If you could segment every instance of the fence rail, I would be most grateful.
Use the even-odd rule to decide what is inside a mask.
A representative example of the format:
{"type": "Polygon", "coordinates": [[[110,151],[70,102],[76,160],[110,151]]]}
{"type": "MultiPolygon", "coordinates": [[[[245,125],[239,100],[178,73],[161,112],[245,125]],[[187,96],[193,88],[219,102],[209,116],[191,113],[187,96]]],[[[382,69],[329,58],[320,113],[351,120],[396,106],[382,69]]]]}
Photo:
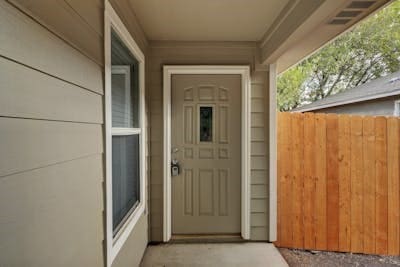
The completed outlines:
{"type": "Polygon", "coordinates": [[[279,113],[278,118],[278,237],[277,246],[304,249],[338,251],[371,254],[383,254],[400,255],[400,176],[399,172],[400,162],[400,119],[395,117],[379,117],[305,113],[279,113]]]}

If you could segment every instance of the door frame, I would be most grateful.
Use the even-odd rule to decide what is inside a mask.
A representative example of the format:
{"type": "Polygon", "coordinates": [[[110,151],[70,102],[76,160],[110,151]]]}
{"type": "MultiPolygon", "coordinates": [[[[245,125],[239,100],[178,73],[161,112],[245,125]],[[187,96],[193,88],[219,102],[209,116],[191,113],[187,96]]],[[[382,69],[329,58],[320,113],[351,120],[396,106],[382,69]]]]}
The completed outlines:
{"type": "Polygon", "coordinates": [[[251,129],[251,95],[250,66],[202,65],[164,65],[163,70],[163,163],[163,241],[168,243],[172,234],[172,217],[171,174],[170,170],[171,162],[171,77],[175,74],[236,74],[241,75],[241,97],[242,109],[241,128],[241,188],[241,235],[243,239],[250,239],[250,161],[251,129]]]}

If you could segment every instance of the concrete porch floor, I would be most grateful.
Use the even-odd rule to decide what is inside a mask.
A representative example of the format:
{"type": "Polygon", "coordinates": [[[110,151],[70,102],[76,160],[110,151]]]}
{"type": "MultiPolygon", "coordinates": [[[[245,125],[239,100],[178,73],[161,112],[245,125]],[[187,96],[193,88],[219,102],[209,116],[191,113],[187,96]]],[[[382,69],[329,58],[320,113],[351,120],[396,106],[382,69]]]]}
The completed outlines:
{"type": "Polygon", "coordinates": [[[140,267],[159,267],[163,266],[167,267],[174,266],[216,266],[220,267],[231,266],[249,266],[256,267],[260,266],[283,267],[289,266],[274,245],[269,243],[218,243],[196,244],[171,244],[151,245],[147,248],[140,267]]]}

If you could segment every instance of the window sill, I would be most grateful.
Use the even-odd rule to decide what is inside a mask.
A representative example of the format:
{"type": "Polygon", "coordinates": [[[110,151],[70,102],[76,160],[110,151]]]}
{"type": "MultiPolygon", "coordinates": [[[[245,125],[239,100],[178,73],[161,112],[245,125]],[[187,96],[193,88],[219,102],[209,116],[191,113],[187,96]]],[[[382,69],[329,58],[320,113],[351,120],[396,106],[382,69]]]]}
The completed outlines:
{"type": "Polygon", "coordinates": [[[108,253],[111,257],[111,261],[113,261],[117,255],[132,232],[141,216],[143,215],[145,210],[145,206],[143,203],[139,203],[139,204],[136,208],[129,216],[116,235],[113,239],[112,246],[110,249],[110,253],[108,253]]]}

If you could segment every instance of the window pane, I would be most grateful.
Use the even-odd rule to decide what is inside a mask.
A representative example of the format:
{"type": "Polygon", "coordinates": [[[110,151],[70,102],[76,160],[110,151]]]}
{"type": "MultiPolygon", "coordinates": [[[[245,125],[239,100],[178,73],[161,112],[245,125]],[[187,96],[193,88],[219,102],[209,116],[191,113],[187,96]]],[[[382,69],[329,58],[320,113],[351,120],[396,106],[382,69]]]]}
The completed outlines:
{"type": "Polygon", "coordinates": [[[200,107],[200,141],[203,142],[212,142],[212,137],[213,131],[212,127],[213,121],[212,123],[213,113],[213,108],[211,107],[200,107]]]}
{"type": "Polygon", "coordinates": [[[119,73],[112,73],[112,127],[133,127],[133,118],[131,115],[131,106],[128,89],[129,89],[128,77],[129,73],[125,74],[119,73]]]}
{"type": "Polygon", "coordinates": [[[114,31],[112,31],[111,48],[111,52],[112,74],[111,78],[112,90],[112,127],[139,128],[139,110],[138,67],[138,62],[114,31]]]}
{"type": "Polygon", "coordinates": [[[396,116],[400,116],[400,102],[397,102],[396,100],[395,105],[395,110],[394,115],[396,116]]]}
{"type": "Polygon", "coordinates": [[[140,202],[140,181],[139,158],[139,135],[131,135],[127,136],[112,136],[112,180],[113,202],[113,231],[118,230],[118,227],[131,209],[140,202]]]}

